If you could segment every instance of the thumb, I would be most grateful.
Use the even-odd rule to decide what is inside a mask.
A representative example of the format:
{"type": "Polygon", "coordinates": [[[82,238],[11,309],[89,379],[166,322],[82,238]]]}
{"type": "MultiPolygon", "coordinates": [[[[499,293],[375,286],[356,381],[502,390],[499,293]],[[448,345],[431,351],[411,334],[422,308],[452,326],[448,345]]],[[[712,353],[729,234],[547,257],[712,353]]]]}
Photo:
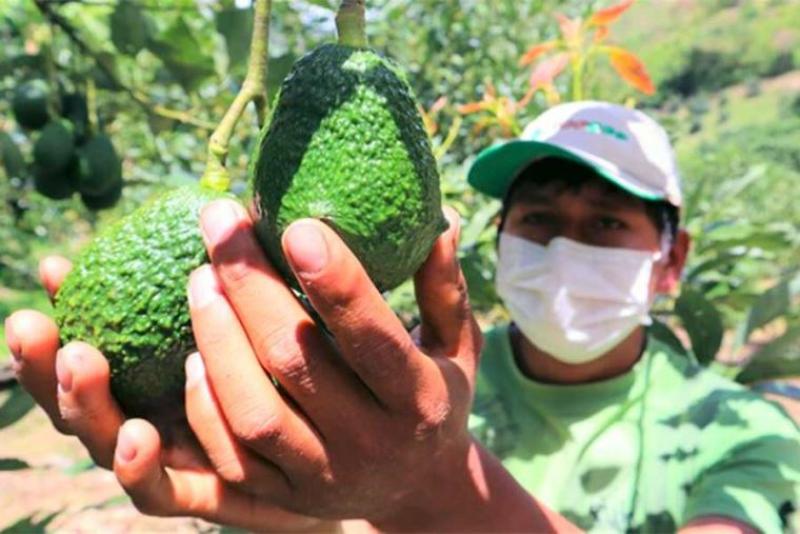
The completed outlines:
{"type": "Polygon", "coordinates": [[[422,344],[427,347],[436,347],[450,356],[462,353],[464,348],[469,347],[472,354],[480,343],[480,333],[470,308],[466,282],[459,263],[457,254],[460,231],[460,216],[454,209],[447,207],[444,211],[450,225],[449,229],[441,235],[434,245],[426,261],[415,275],[415,290],[422,321],[420,335],[422,344]]]}

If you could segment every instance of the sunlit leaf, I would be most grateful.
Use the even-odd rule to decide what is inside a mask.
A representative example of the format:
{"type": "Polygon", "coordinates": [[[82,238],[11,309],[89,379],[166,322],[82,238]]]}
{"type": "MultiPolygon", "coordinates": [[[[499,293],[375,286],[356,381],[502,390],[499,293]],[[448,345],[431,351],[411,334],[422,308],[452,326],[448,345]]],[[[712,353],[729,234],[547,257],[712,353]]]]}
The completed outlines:
{"type": "Polygon", "coordinates": [[[177,81],[187,90],[195,89],[203,80],[214,74],[213,60],[205,55],[198,40],[193,31],[182,17],[178,17],[173,24],[169,27],[156,39],[151,40],[148,44],[148,48],[163,61],[177,81]]]}
{"type": "Polygon", "coordinates": [[[535,68],[530,77],[529,81],[531,88],[539,88],[551,85],[555,78],[564,71],[569,62],[569,54],[564,51],[542,62],[535,68]]]}
{"type": "Polygon", "coordinates": [[[587,24],[589,26],[605,26],[614,23],[625,11],[631,7],[635,0],[622,0],[620,3],[597,11],[588,19],[587,24]]]}
{"type": "Polygon", "coordinates": [[[556,41],[549,41],[535,45],[528,50],[521,58],[519,62],[519,65],[524,67],[533,63],[542,55],[556,48],[559,43],[556,41]]]}
{"type": "Polygon", "coordinates": [[[655,87],[642,61],[630,52],[619,47],[607,47],[611,63],[613,67],[620,77],[630,85],[644,94],[651,95],[655,93],[655,87]]]}
{"type": "Polygon", "coordinates": [[[756,300],[748,311],[747,318],[740,333],[740,342],[744,343],[753,331],[765,325],[784,314],[789,310],[791,303],[789,289],[789,281],[785,280],[765,292],[756,300]]]}
{"type": "Polygon", "coordinates": [[[800,375],[800,327],[795,326],[787,331],[780,337],[765,345],[758,350],[736,378],[738,382],[749,383],[764,380],[800,375]]]}

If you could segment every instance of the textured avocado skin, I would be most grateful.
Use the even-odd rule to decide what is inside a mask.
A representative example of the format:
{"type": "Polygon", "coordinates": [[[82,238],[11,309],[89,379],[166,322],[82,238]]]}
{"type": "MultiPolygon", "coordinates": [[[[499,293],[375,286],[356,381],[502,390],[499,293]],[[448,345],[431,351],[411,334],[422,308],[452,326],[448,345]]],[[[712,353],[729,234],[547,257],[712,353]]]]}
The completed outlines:
{"type": "Polygon", "coordinates": [[[438,170],[410,86],[397,66],[371,51],[332,44],[322,46],[299,60],[283,84],[269,124],[263,132],[254,169],[254,190],[260,217],[256,231],[273,264],[297,287],[283,254],[280,242],[283,231],[294,220],[309,217],[322,219],[334,228],[358,257],[379,289],[386,290],[396,287],[416,271],[424,261],[438,235],[447,228],[447,222],[442,214],[438,170]]]}
{"type": "Polygon", "coordinates": [[[111,368],[111,390],[125,413],[131,416],[150,416],[182,404],[185,380],[184,359],[195,347],[187,304],[186,287],[189,273],[209,260],[199,231],[198,214],[204,205],[222,194],[191,186],[177,189],[159,197],[107,228],[78,257],[55,298],[55,316],[63,343],[82,341],[98,348],[108,360],[111,368]]]}

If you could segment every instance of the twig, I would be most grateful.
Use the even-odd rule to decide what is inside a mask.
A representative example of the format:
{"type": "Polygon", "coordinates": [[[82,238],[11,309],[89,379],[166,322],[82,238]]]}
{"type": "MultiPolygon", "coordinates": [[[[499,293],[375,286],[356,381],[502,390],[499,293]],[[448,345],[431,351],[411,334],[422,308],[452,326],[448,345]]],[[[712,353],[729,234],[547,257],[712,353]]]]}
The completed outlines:
{"type": "Polygon", "coordinates": [[[187,112],[169,109],[165,107],[151,102],[146,96],[126,86],[120,81],[111,67],[107,64],[105,60],[92,50],[90,46],[82,39],[75,28],[63,17],[55,11],[47,0],[34,0],[35,5],[44,16],[54,24],[63,30],[69,39],[73,41],[84,54],[92,58],[101,71],[117,86],[125,92],[147,112],[175,120],[199,128],[210,131],[214,129],[215,125],[207,121],[198,119],[187,112]]]}
{"type": "Polygon", "coordinates": [[[200,183],[217,190],[226,191],[230,184],[230,177],[225,165],[233,131],[250,101],[255,105],[259,126],[263,126],[267,113],[267,81],[269,50],[269,26],[271,14],[271,0],[256,0],[255,4],[254,25],[247,74],[239,92],[209,140],[206,170],[200,183]]]}

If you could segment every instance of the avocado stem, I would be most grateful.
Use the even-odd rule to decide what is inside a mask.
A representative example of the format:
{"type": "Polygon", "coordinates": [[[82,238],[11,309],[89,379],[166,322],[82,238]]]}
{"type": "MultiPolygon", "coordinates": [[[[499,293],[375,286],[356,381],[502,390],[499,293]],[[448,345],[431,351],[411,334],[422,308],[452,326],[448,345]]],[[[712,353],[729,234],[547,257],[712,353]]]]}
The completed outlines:
{"type": "Polygon", "coordinates": [[[260,128],[265,123],[267,114],[267,81],[269,50],[269,28],[272,4],[271,0],[255,0],[254,25],[247,72],[242,87],[211,136],[208,145],[206,169],[201,180],[201,186],[222,192],[229,190],[231,180],[226,163],[233,131],[250,102],[254,102],[260,128]]]}
{"type": "Polygon", "coordinates": [[[366,48],[368,44],[366,29],[365,0],[342,0],[339,10],[336,17],[336,24],[339,37],[338,41],[340,45],[358,48],[366,48]]]}

